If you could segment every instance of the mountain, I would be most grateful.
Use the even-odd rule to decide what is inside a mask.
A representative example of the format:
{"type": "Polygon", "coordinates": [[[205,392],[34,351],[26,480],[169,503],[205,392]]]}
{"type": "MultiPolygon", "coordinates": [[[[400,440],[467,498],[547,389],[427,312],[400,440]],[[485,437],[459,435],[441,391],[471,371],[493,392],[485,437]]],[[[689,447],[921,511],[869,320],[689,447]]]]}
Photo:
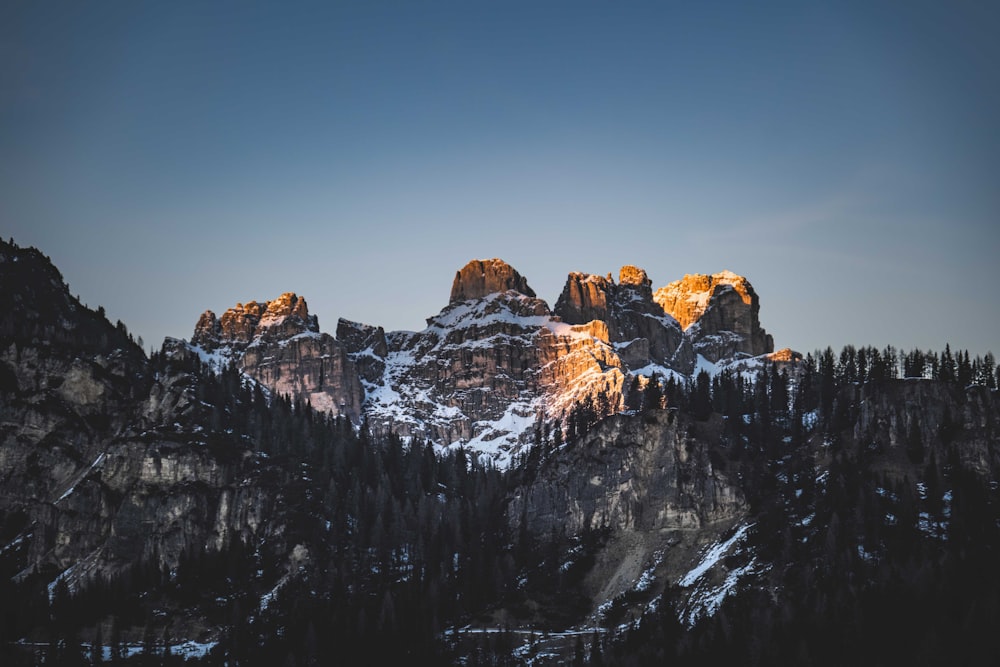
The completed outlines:
{"type": "Polygon", "coordinates": [[[210,363],[232,363],[270,391],[309,401],[313,408],[349,417],[356,425],[364,421],[376,432],[426,439],[442,447],[463,447],[489,456],[504,468],[533,441],[541,423],[566,420],[575,405],[599,402],[602,415],[624,406],[631,379],[656,375],[693,376],[699,359],[726,366],[773,352],[773,341],[758,325],[758,298],[747,280],[726,271],[701,281],[693,276],[658,290],[656,294],[683,294],[668,303],[699,301],[702,309],[682,311],[688,332],[654,296],[646,271],[633,266],[622,267],[617,285],[612,278],[572,272],[553,310],[535,295],[526,278],[501,259],[473,260],[456,272],[448,304],[418,332],[385,332],[380,327],[339,320],[336,339],[322,332],[302,297],[287,293],[273,301],[238,304],[218,318],[209,310],[199,318],[189,348],[210,363]]]}
{"type": "Polygon", "coordinates": [[[759,299],[748,279],[728,271],[710,275],[690,274],[657,290],[653,298],[664,311],[674,317],[684,330],[697,353],[714,362],[737,355],[757,356],[773,351],[773,340],[759,325],[759,299]]]}
{"type": "MultiPolygon", "coordinates": [[[[190,343],[204,360],[217,366],[239,359],[242,367],[251,370],[249,375],[273,392],[292,395],[309,401],[315,409],[344,415],[358,421],[364,396],[358,373],[344,346],[328,334],[320,333],[317,317],[309,314],[305,299],[292,293],[286,293],[273,300],[260,303],[253,301],[230,308],[219,319],[212,311],[205,311],[198,321],[190,343]]],[[[178,342],[170,341],[171,346],[178,347],[178,342]]]]}
{"type": "Polygon", "coordinates": [[[1000,621],[1000,397],[994,356],[850,346],[808,354],[772,352],[750,284],[731,273],[689,277],[654,292],[644,271],[625,266],[617,278],[571,273],[554,310],[534,295],[526,279],[500,260],[474,261],[457,273],[449,302],[420,332],[393,332],[341,319],[334,337],[321,332],[303,297],[290,294],[201,317],[191,342],[170,340],[147,358],[126,329],[72,297],[59,272],[40,251],[0,241],[0,658],[3,665],[120,663],[135,664],[663,664],[991,664],[996,658],[992,632],[1000,621]]]}

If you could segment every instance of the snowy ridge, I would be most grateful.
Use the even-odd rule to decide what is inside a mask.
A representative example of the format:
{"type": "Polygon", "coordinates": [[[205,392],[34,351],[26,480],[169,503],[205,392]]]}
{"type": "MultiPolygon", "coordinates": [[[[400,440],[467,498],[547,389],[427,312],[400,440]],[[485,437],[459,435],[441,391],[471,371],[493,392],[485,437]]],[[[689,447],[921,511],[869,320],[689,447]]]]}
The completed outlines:
{"type": "Polygon", "coordinates": [[[525,328],[537,328],[545,325],[553,319],[548,313],[543,301],[510,291],[490,295],[477,300],[464,301],[447,306],[437,315],[428,319],[428,326],[421,334],[436,332],[450,332],[469,327],[485,327],[497,323],[510,324],[525,328]],[[537,309],[537,304],[542,304],[547,313],[529,315],[516,312],[511,307],[515,304],[526,309],[537,309]]]}
{"type": "Polygon", "coordinates": [[[235,361],[237,353],[228,346],[223,346],[213,351],[209,351],[200,345],[182,340],[167,337],[163,343],[168,355],[174,355],[182,351],[190,352],[196,355],[202,363],[214,373],[219,374],[230,364],[235,361]]]}
{"type": "MultiPolygon", "coordinates": [[[[542,378],[558,374],[553,365],[568,357],[537,366],[543,348],[554,345],[570,354],[591,354],[586,350],[599,349],[614,354],[607,342],[595,335],[590,325],[570,325],[553,316],[543,301],[510,291],[450,304],[428,321],[428,327],[417,333],[397,332],[386,335],[391,351],[383,358],[384,370],[381,379],[366,382],[364,411],[373,427],[404,433],[411,437],[427,437],[445,449],[462,447],[491,459],[498,467],[508,467],[520,449],[529,443],[538,420],[560,415],[607,380],[600,364],[583,361],[583,370],[571,386],[558,387],[553,391],[542,385],[542,378]],[[496,362],[489,361],[493,350],[500,359],[496,362]]],[[[351,355],[357,362],[368,352],[364,350],[351,355]]]]}
{"type": "MultiPolygon", "coordinates": [[[[466,366],[463,361],[476,351],[507,350],[533,357],[537,335],[548,326],[572,333],[570,326],[553,321],[543,301],[510,291],[449,305],[436,316],[428,319],[428,326],[421,332],[393,332],[386,337],[393,349],[384,358],[384,372],[379,381],[365,383],[365,413],[374,427],[403,432],[412,437],[426,437],[445,448],[463,447],[491,459],[498,467],[507,467],[537,420],[543,406],[533,384],[525,380],[517,380],[497,371],[497,380],[515,386],[516,397],[492,412],[496,417],[475,419],[462,410],[462,405],[486,404],[492,393],[489,378],[472,378],[452,386],[440,380],[441,373],[466,366]],[[458,435],[451,437],[434,437],[434,433],[458,435]]],[[[351,356],[358,359],[363,351],[351,356]]]]}

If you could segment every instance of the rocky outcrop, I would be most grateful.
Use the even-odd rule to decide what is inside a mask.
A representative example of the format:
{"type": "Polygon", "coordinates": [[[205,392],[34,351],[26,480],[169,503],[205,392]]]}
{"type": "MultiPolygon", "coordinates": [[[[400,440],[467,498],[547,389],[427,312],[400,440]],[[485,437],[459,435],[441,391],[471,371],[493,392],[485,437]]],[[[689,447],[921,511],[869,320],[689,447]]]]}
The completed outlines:
{"type": "Polygon", "coordinates": [[[900,481],[906,476],[920,478],[923,467],[933,452],[939,461],[954,455],[964,470],[973,471],[985,479],[995,479],[1000,471],[1000,456],[996,426],[1000,421],[1000,394],[983,386],[960,387],[944,382],[919,379],[896,379],[880,383],[847,384],[835,400],[835,409],[847,416],[841,436],[852,442],[862,444],[870,452],[885,455],[882,465],[887,476],[900,481]],[[914,460],[912,452],[907,452],[907,443],[918,438],[925,451],[923,459],[914,460]]]}
{"type": "Polygon", "coordinates": [[[233,448],[223,458],[208,441],[205,425],[212,424],[210,409],[198,396],[196,377],[186,372],[152,374],[148,361],[121,325],[112,326],[99,311],[92,311],[70,296],[57,271],[42,254],[0,242],[0,283],[8,287],[0,298],[13,300],[19,305],[0,314],[0,483],[0,520],[6,537],[3,546],[7,567],[17,563],[16,578],[60,576],[74,590],[77,583],[98,576],[106,578],[143,559],[174,569],[185,552],[198,548],[219,548],[235,538],[274,539],[281,529],[274,521],[277,490],[261,483],[257,458],[244,447],[233,448]]]}
{"type": "MultiPolygon", "coordinates": [[[[541,541],[553,535],[564,535],[576,541],[587,534],[603,536],[589,556],[592,566],[580,587],[592,602],[593,620],[600,620],[602,612],[641,582],[642,590],[652,596],[667,589],[697,562],[699,552],[748,515],[750,509],[740,485],[740,470],[717,444],[721,422],[693,422],[673,412],[657,411],[645,416],[618,415],[606,420],[572,444],[527,463],[523,472],[525,482],[511,492],[508,516],[511,528],[541,541]]],[[[571,566],[575,561],[573,551],[564,557],[571,566]]]]}
{"type": "Polygon", "coordinates": [[[633,266],[622,267],[617,285],[612,278],[573,273],[569,276],[554,315],[516,270],[500,260],[473,260],[457,273],[449,305],[429,320],[424,331],[386,336],[388,354],[380,354],[382,337],[371,328],[345,323],[337,338],[345,342],[357,367],[384,368],[384,376],[365,375],[367,395],[364,411],[374,429],[430,439],[440,444],[459,444],[493,455],[501,466],[533,438],[536,422],[562,419],[580,403],[600,404],[613,411],[622,405],[629,372],[674,369],[688,374],[694,367],[694,355],[678,324],[653,301],[651,283],[644,271],[633,266]]]}
{"type": "Polygon", "coordinates": [[[366,411],[373,429],[430,439],[441,444],[464,443],[508,459],[517,440],[525,429],[535,421],[541,405],[538,338],[541,330],[552,318],[545,301],[512,291],[492,293],[484,297],[454,302],[428,321],[427,328],[417,333],[389,335],[384,376],[379,383],[369,386],[366,411]]]}
{"type": "Polygon", "coordinates": [[[340,318],[337,326],[336,337],[354,363],[363,384],[371,385],[378,384],[384,376],[385,370],[385,360],[389,351],[389,346],[386,334],[382,327],[377,327],[340,318]]]}
{"type": "Polygon", "coordinates": [[[657,290],[653,297],[666,313],[675,318],[684,330],[695,351],[713,363],[725,359],[743,356],[756,356],[772,352],[774,348],[773,340],[759,324],[759,299],[751,284],[743,277],[728,271],[711,275],[690,274],[657,290]]]}
{"type": "Polygon", "coordinates": [[[317,410],[347,417],[355,421],[360,420],[364,395],[357,368],[345,348],[329,335],[309,332],[271,342],[261,339],[246,348],[239,362],[241,369],[254,379],[278,394],[285,394],[308,401],[317,410]]]}
{"type": "Polygon", "coordinates": [[[554,311],[563,321],[572,324],[584,324],[594,320],[607,321],[609,313],[609,301],[614,284],[610,274],[606,276],[602,276],[577,272],[570,272],[565,285],[556,303],[554,311]]]}
{"type": "Polygon", "coordinates": [[[555,307],[555,314],[568,323],[582,324],[595,319],[607,323],[610,340],[627,368],[640,369],[653,364],[688,374],[694,368],[694,355],[677,322],[664,314],[662,308],[654,302],[649,278],[644,270],[633,266],[623,266],[620,272],[618,285],[611,277],[577,273],[570,274],[555,307]]]}
{"type": "MultiPolygon", "coordinates": [[[[207,311],[199,318],[191,342],[197,349],[209,353],[212,359],[233,363],[247,375],[278,394],[287,394],[308,402],[316,409],[360,421],[364,396],[360,374],[347,348],[331,336],[320,332],[317,316],[309,314],[306,299],[293,293],[285,293],[272,301],[240,303],[229,309],[218,319],[212,311],[207,311]]],[[[378,372],[368,364],[366,371],[370,376],[378,372]]]]}
{"type": "MultiPolygon", "coordinates": [[[[512,520],[526,519],[530,531],[538,535],[564,530],[570,535],[596,529],[656,531],[690,529],[742,515],[748,509],[737,479],[716,466],[710,453],[712,439],[704,433],[717,425],[682,421],[666,411],[658,411],[647,417],[621,415],[604,421],[565,451],[543,463],[530,483],[514,491],[509,514],[512,520]]],[[[722,465],[725,459],[714,457],[722,465]]]]}
{"type": "Polygon", "coordinates": [[[451,292],[449,303],[453,304],[460,301],[482,298],[491,294],[512,290],[529,297],[536,297],[535,293],[528,285],[526,279],[503,260],[494,258],[487,260],[472,260],[456,273],[451,292]]]}
{"type": "Polygon", "coordinates": [[[191,342],[211,351],[221,346],[240,349],[248,345],[256,339],[265,336],[271,339],[283,339],[307,332],[319,333],[318,319],[309,313],[305,299],[293,293],[285,293],[271,301],[261,302],[253,301],[230,308],[219,318],[211,311],[204,312],[197,322],[191,342]]]}

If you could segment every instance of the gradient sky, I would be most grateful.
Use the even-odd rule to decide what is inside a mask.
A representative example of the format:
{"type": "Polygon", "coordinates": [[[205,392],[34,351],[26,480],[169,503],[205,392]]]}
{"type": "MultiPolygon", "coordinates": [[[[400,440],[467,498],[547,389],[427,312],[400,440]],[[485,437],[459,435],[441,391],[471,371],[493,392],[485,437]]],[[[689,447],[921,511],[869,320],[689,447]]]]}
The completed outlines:
{"type": "Polygon", "coordinates": [[[730,269],[750,278],[761,298],[761,320],[778,345],[805,351],[850,343],[1000,352],[1000,304],[997,275],[1000,217],[1000,4],[954,2],[624,3],[483,1],[459,2],[5,2],[0,5],[0,235],[41,248],[61,269],[72,291],[157,347],[166,335],[189,338],[200,312],[293,291],[305,296],[327,332],[343,317],[398,329],[418,329],[446,303],[455,271],[472,258],[502,257],[521,272],[540,296],[554,304],[569,271],[616,274],[623,263],[644,267],[657,287],[689,273],[730,269]]]}

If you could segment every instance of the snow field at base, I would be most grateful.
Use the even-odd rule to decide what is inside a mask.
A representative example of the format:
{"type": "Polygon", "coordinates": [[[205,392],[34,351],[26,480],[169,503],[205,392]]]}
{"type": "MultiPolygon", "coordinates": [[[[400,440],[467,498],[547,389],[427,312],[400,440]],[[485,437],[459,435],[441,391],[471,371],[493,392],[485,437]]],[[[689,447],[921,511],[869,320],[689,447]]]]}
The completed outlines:
{"type": "Polygon", "coordinates": [[[652,363],[640,368],[630,370],[629,373],[634,376],[650,378],[655,375],[665,380],[673,378],[675,382],[681,383],[688,381],[689,377],[673,369],[654,363],[652,363]]]}
{"type": "MultiPolygon", "coordinates": [[[[442,636],[449,639],[456,640],[465,636],[506,634],[515,642],[522,642],[511,651],[511,656],[527,667],[538,665],[565,664],[557,661],[565,658],[567,646],[581,637],[586,638],[588,646],[590,638],[597,634],[604,635],[609,633],[608,629],[601,627],[589,627],[573,628],[561,631],[549,631],[532,628],[486,627],[466,626],[462,628],[450,628],[442,632],[442,636]]],[[[468,664],[462,661],[458,664],[468,664]]]]}
{"type": "Polygon", "coordinates": [[[652,585],[656,578],[655,571],[662,563],[665,553],[662,549],[654,551],[652,563],[647,569],[643,571],[633,587],[633,589],[639,592],[646,592],[652,585]]]}
{"type": "Polygon", "coordinates": [[[67,581],[72,575],[77,564],[74,564],[55,577],[47,586],[48,597],[50,604],[54,601],[55,592],[58,585],[61,581],[67,581]]]}
{"type": "Polygon", "coordinates": [[[217,644],[217,642],[203,642],[187,641],[171,647],[171,653],[177,655],[181,655],[186,659],[205,657],[217,644]]]}

